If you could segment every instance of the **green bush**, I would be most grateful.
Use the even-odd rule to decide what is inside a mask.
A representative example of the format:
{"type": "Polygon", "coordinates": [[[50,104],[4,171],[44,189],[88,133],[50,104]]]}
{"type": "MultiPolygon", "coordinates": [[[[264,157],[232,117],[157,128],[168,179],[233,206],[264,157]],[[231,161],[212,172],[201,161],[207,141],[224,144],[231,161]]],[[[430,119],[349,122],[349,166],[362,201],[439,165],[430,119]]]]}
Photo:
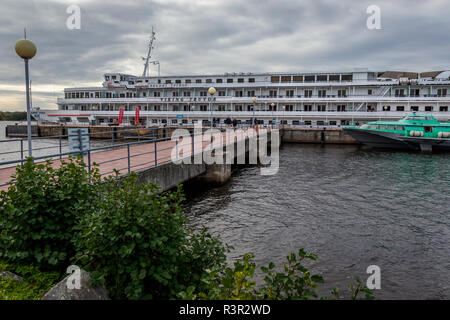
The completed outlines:
{"type": "Polygon", "coordinates": [[[195,234],[186,226],[186,218],[182,211],[180,204],[183,199],[180,186],[176,192],[161,192],[155,184],[137,184],[137,176],[132,174],[123,180],[108,179],[103,185],[100,195],[92,205],[91,210],[84,215],[78,227],[78,232],[75,243],[77,250],[77,263],[92,273],[93,281],[98,284],[105,284],[112,298],[121,299],[164,299],[175,298],[177,293],[184,290],[191,284],[200,285],[200,280],[205,274],[205,269],[219,266],[225,262],[225,249],[220,242],[205,231],[195,234]]]}
{"type": "Polygon", "coordinates": [[[73,245],[71,241],[74,234],[73,229],[86,207],[96,194],[94,190],[95,182],[101,180],[97,169],[88,172],[83,161],[70,158],[58,168],[53,168],[49,160],[43,164],[35,164],[29,159],[22,167],[18,166],[7,191],[0,191],[0,259],[10,263],[27,265],[32,264],[47,270],[52,269],[62,270],[68,266],[70,260],[75,254],[73,245]]]}
{"type": "MultiPolygon", "coordinates": [[[[319,284],[324,282],[322,276],[317,274],[313,275],[302,263],[306,260],[316,260],[317,256],[311,253],[307,253],[304,249],[300,249],[298,255],[291,253],[287,258],[287,263],[283,263],[283,271],[278,273],[275,269],[275,264],[271,262],[268,266],[260,267],[264,275],[264,283],[259,287],[256,286],[256,282],[252,280],[255,274],[256,265],[253,261],[254,256],[251,254],[245,254],[242,261],[236,261],[233,268],[215,268],[208,271],[208,275],[203,280],[206,286],[200,289],[193,285],[187,288],[187,290],[179,293],[178,298],[191,300],[195,299],[218,300],[306,300],[318,297],[316,290],[319,284]]],[[[372,291],[363,285],[361,280],[358,278],[356,286],[351,285],[351,299],[357,299],[360,293],[365,293],[365,299],[373,299],[372,291]]],[[[340,296],[338,288],[331,291],[332,297],[323,299],[343,299],[344,297],[340,296]]]]}

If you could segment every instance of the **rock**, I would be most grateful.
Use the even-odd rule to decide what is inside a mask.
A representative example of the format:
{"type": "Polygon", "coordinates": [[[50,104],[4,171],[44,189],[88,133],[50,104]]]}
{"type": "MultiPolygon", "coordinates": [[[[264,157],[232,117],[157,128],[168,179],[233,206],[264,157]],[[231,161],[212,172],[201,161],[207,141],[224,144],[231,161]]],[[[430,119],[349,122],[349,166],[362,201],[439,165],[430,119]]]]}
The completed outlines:
{"type": "Polygon", "coordinates": [[[24,282],[23,278],[15,274],[8,271],[2,271],[4,272],[0,272],[0,278],[3,277],[10,278],[20,283],[22,283],[24,282]]]}
{"type": "Polygon", "coordinates": [[[81,269],[78,269],[78,275],[76,275],[76,272],[68,276],[56,285],[51,289],[43,296],[42,300],[110,300],[106,289],[104,286],[93,288],[89,283],[90,277],[89,273],[81,269]],[[78,284],[79,286],[74,285],[74,279],[75,275],[79,277],[78,284]]]}

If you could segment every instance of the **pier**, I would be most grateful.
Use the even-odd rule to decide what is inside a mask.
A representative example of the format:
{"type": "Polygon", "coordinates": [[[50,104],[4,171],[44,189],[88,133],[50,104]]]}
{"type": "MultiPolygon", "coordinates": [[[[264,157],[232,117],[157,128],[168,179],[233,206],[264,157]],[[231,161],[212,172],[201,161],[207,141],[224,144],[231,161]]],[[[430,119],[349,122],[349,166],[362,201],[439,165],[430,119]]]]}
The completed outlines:
{"type": "MultiPolygon", "coordinates": [[[[208,183],[223,183],[231,177],[231,164],[226,162],[209,164],[203,160],[205,153],[209,155],[221,152],[225,158],[232,147],[234,159],[244,156],[249,153],[253,141],[257,141],[262,134],[266,135],[268,144],[272,142],[273,136],[279,138],[278,130],[261,129],[257,132],[251,129],[247,128],[238,132],[244,134],[234,135],[235,131],[231,129],[221,132],[222,139],[213,134],[213,140],[211,144],[211,135],[204,134],[184,136],[180,139],[174,140],[168,138],[129,142],[124,144],[95,148],[83,151],[83,160],[89,169],[97,163],[101,176],[105,177],[114,175],[114,169],[119,170],[121,174],[137,173],[140,182],[145,183],[155,182],[163,191],[168,190],[179,184],[195,178],[200,179],[208,183]],[[245,148],[238,148],[237,144],[242,144],[245,148]],[[233,140],[229,141],[230,135],[233,140]],[[276,131],[277,135],[272,134],[276,131]]],[[[8,189],[8,183],[15,172],[15,166],[26,160],[20,160],[13,166],[0,169],[0,190],[8,189]]],[[[76,155],[78,152],[68,152],[34,158],[38,163],[50,158],[55,169],[60,166],[62,161],[70,155],[76,155]]],[[[9,161],[12,166],[14,161],[9,161]]]]}

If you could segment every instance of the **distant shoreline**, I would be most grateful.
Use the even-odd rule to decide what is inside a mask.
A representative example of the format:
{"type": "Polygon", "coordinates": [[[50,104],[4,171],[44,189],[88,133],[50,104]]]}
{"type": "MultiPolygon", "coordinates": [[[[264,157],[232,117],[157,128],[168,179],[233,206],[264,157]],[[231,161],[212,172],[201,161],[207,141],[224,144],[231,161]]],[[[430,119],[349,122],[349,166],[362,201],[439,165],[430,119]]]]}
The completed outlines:
{"type": "Polygon", "coordinates": [[[14,112],[4,111],[0,111],[0,121],[26,121],[27,119],[27,113],[25,112],[14,112]]]}

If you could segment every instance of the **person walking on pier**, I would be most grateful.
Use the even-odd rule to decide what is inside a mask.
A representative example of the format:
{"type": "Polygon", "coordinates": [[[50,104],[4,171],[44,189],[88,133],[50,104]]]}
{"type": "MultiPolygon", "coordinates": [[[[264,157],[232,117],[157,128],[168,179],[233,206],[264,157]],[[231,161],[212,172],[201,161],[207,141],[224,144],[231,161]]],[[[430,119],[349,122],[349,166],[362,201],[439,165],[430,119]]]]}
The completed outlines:
{"type": "Polygon", "coordinates": [[[236,128],[237,124],[237,119],[235,118],[233,118],[232,123],[234,130],[236,128]]]}
{"type": "Polygon", "coordinates": [[[232,125],[232,121],[230,116],[228,116],[225,121],[226,126],[229,127],[232,125]]]}

